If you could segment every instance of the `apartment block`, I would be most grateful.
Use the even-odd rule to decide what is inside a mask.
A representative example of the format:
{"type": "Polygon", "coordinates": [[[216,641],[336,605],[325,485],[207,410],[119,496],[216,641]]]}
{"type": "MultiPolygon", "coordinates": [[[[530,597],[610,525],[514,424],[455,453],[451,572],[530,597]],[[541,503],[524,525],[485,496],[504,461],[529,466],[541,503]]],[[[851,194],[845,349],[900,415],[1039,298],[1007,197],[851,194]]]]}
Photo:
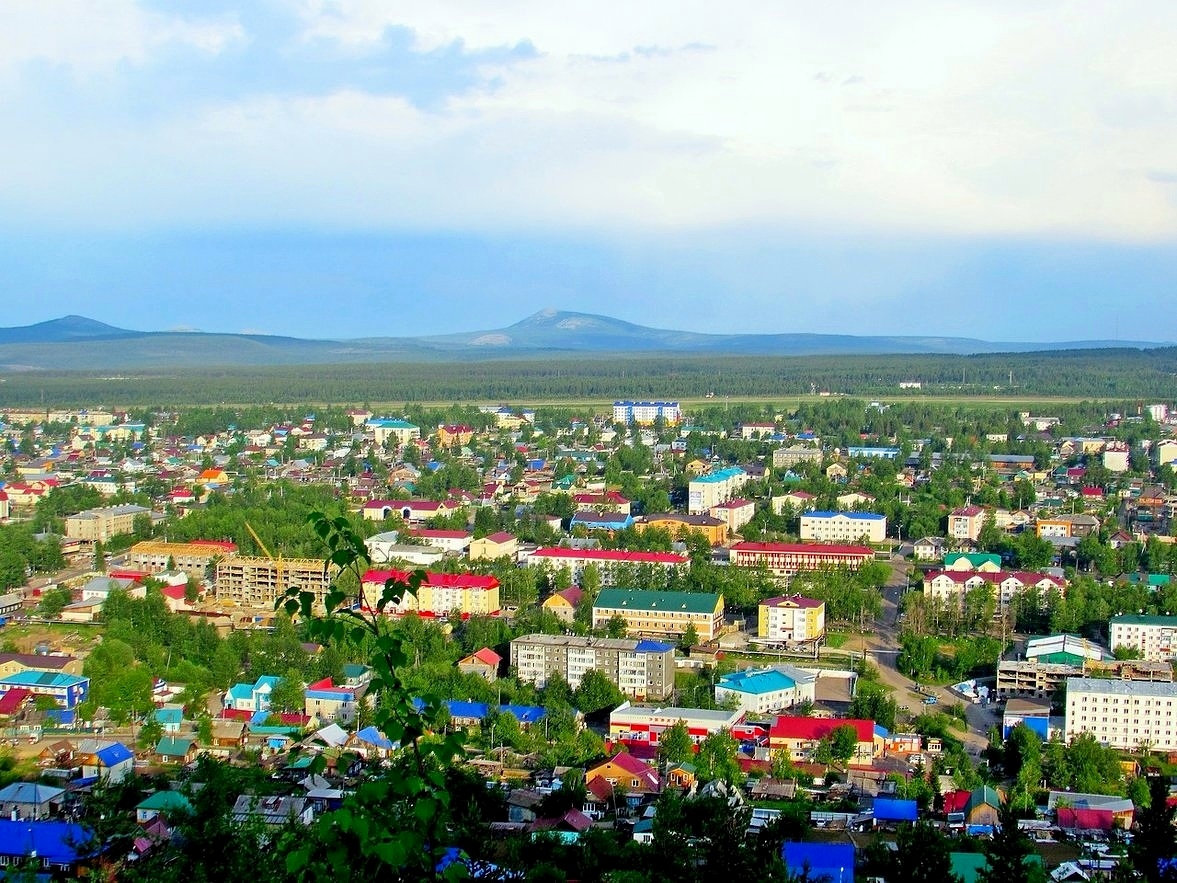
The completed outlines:
{"type": "Polygon", "coordinates": [[[996,681],[996,693],[999,698],[1014,696],[1022,697],[1049,698],[1071,678],[1095,677],[1116,679],[1121,681],[1170,682],[1174,679],[1170,664],[1145,660],[1101,661],[1089,660],[1081,664],[1027,660],[1023,661],[1001,661],[998,665],[996,681]]]}
{"type": "Polygon", "coordinates": [[[795,465],[810,463],[817,465],[821,463],[823,455],[819,448],[800,445],[775,448],[772,453],[772,465],[774,469],[786,469],[795,465]]]}
{"type": "Polygon", "coordinates": [[[625,620],[627,633],[656,636],[681,636],[693,624],[701,642],[707,642],[718,636],[723,627],[724,607],[723,595],[718,594],[609,588],[601,590],[593,606],[593,628],[604,628],[615,615],[625,620]]]}
{"type": "Polygon", "coordinates": [[[1113,617],[1110,621],[1110,644],[1113,650],[1121,645],[1139,650],[1144,660],[1165,661],[1177,660],[1177,617],[1167,616],[1125,615],[1113,617]]]}
{"type": "Polygon", "coordinates": [[[975,589],[991,586],[1000,607],[1004,608],[1013,600],[1014,596],[1032,587],[1044,594],[1052,589],[1062,593],[1067,589],[1065,580],[1047,574],[1028,572],[1016,572],[940,571],[926,573],[922,592],[926,596],[950,603],[962,604],[967,593],[975,589]]]}
{"type": "Polygon", "coordinates": [[[977,541],[985,518],[985,512],[980,506],[970,505],[955,509],[950,514],[948,520],[948,536],[957,540],[977,541]]]}
{"type": "Polygon", "coordinates": [[[594,549],[574,549],[559,547],[539,548],[526,558],[526,566],[544,568],[554,572],[567,567],[573,582],[580,583],[585,568],[591,565],[596,566],[602,586],[616,585],[619,579],[634,579],[642,567],[654,567],[663,569],[688,567],[689,560],[686,555],[673,553],[594,549]]]}
{"type": "Polygon", "coordinates": [[[1170,682],[1117,681],[1099,678],[1068,678],[1066,684],[1065,740],[1069,742],[1082,733],[1090,733],[1103,744],[1120,750],[1135,750],[1143,744],[1152,750],[1177,751],[1177,684],[1170,682]]]}
{"type": "Polygon", "coordinates": [[[293,587],[312,592],[320,604],[327,591],[336,569],[332,567],[325,569],[322,559],[276,559],[233,555],[217,561],[215,573],[215,594],[218,599],[230,601],[245,607],[272,609],[276,600],[293,587]]]}
{"type": "Polygon", "coordinates": [[[843,512],[812,510],[802,514],[800,521],[800,539],[825,543],[854,543],[859,542],[882,543],[886,536],[886,515],[861,512],[843,512]]]}
{"type": "Polygon", "coordinates": [[[693,515],[709,513],[711,509],[738,496],[739,491],[747,484],[750,476],[740,467],[729,467],[708,473],[691,480],[688,485],[688,513],[693,515]]]}
{"type": "Polygon", "coordinates": [[[825,631],[825,602],[797,595],[776,597],[760,602],[757,635],[761,640],[777,642],[798,642],[811,641],[821,637],[825,631]]]}
{"type": "Polygon", "coordinates": [[[86,510],[65,518],[65,536],[69,539],[74,539],[86,542],[106,542],[115,536],[133,533],[135,518],[142,515],[150,515],[151,509],[132,504],[126,504],[86,510]]]}
{"type": "Polygon", "coordinates": [[[495,576],[469,573],[448,573],[426,572],[421,585],[410,592],[407,584],[410,574],[406,570],[368,570],[361,579],[365,606],[380,599],[389,580],[406,584],[405,591],[397,602],[385,608],[383,612],[398,616],[411,612],[426,617],[447,617],[455,613],[465,618],[472,615],[496,615],[500,612],[499,581],[495,576]]]}
{"type": "Polygon", "coordinates": [[[613,405],[613,422],[628,425],[634,423],[641,425],[652,425],[658,418],[662,418],[668,425],[675,425],[681,420],[682,416],[678,401],[615,401],[613,405]]]}
{"type": "Polygon", "coordinates": [[[664,699],[674,690],[674,645],[648,640],[615,639],[539,634],[517,637],[511,642],[510,661],[515,666],[519,679],[543,688],[554,673],[562,676],[574,690],[578,687],[585,673],[590,670],[600,671],[626,695],[639,701],[664,699]]]}
{"type": "Polygon", "coordinates": [[[208,568],[213,562],[236,552],[237,546],[232,542],[198,541],[187,543],[175,543],[147,541],[135,544],[128,552],[127,567],[154,574],[175,568],[196,579],[204,579],[208,568]]]}
{"type": "Polygon", "coordinates": [[[730,563],[734,566],[751,567],[766,566],[773,575],[787,578],[800,571],[816,571],[843,568],[857,571],[864,563],[873,559],[874,551],[869,546],[854,545],[797,544],[750,542],[745,541],[734,545],[730,551],[730,563]]]}

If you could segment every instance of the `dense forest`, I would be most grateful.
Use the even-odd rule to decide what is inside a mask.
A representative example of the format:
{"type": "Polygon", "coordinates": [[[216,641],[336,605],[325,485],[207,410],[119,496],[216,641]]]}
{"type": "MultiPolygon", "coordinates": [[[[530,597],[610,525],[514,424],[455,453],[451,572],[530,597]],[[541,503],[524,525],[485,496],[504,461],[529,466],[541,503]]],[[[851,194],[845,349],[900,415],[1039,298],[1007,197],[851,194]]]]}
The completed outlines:
{"type": "Polygon", "coordinates": [[[234,402],[385,402],[539,400],[599,400],[617,397],[794,397],[818,391],[864,395],[897,394],[900,381],[921,381],[922,389],[909,394],[920,395],[1127,398],[1171,396],[1177,380],[1177,347],[1151,350],[1113,349],[963,356],[933,355],[820,356],[800,357],[558,355],[530,360],[479,361],[474,371],[470,362],[292,366],[187,370],[173,374],[131,371],[104,378],[81,372],[11,372],[0,377],[0,403],[7,407],[91,405],[97,401],[135,407],[234,402]]]}

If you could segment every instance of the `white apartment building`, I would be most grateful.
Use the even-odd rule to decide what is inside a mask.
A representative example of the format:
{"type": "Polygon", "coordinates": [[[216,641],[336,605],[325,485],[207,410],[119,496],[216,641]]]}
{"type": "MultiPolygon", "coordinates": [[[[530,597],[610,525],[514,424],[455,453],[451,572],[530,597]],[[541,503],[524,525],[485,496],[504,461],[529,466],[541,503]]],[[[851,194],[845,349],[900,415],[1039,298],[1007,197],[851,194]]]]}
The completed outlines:
{"type": "Polygon", "coordinates": [[[1139,650],[1143,659],[1154,661],[1177,661],[1177,617],[1169,616],[1126,615],[1113,617],[1110,621],[1110,645],[1113,650],[1120,645],[1139,650]]]}
{"type": "Polygon", "coordinates": [[[865,540],[872,543],[882,543],[886,536],[886,516],[881,514],[858,512],[843,512],[812,510],[802,514],[800,521],[800,539],[826,543],[855,543],[865,540]]]}
{"type": "Polygon", "coordinates": [[[729,467],[697,477],[688,483],[688,513],[693,515],[706,514],[713,508],[734,498],[749,480],[749,476],[740,467],[729,467]]]}
{"type": "Polygon", "coordinates": [[[1177,684],[1170,682],[1125,681],[1096,678],[1075,677],[1066,679],[1065,741],[1069,742],[1082,733],[1090,733],[1102,744],[1121,750],[1135,750],[1144,743],[1153,750],[1168,751],[1177,750],[1177,684]]]}
{"type": "Polygon", "coordinates": [[[674,688],[674,645],[647,640],[615,639],[539,634],[517,637],[511,642],[510,659],[520,680],[543,688],[554,674],[560,674],[573,689],[577,688],[588,670],[601,671],[626,695],[639,700],[661,700],[670,695],[674,688]]]}

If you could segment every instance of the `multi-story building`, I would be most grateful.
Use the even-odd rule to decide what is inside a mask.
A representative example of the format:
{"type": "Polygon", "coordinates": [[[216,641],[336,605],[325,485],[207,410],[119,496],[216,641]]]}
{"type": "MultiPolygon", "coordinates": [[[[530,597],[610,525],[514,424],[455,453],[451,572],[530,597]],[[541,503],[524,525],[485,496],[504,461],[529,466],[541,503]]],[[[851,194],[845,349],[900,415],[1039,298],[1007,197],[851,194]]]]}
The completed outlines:
{"type": "Polygon", "coordinates": [[[800,539],[825,543],[856,543],[861,542],[880,543],[884,541],[886,534],[886,515],[863,512],[846,512],[811,510],[802,514],[800,521],[800,539]]]}
{"type": "Polygon", "coordinates": [[[674,690],[674,645],[648,640],[616,639],[540,634],[532,634],[516,638],[511,642],[510,659],[519,679],[542,688],[554,674],[560,674],[573,689],[578,688],[585,673],[590,670],[600,671],[626,695],[639,701],[664,699],[674,690]]]}
{"type": "Polygon", "coordinates": [[[259,557],[232,555],[217,561],[215,571],[215,595],[220,600],[227,600],[246,607],[273,609],[275,601],[293,587],[314,593],[317,603],[321,603],[338,568],[325,567],[322,559],[274,559],[259,557]]]}
{"type": "Polygon", "coordinates": [[[820,448],[801,445],[795,445],[773,449],[772,456],[772,465],[774,469],[785,469],[798,464],[812,463],[816,465],[821,463],[823,454],[820,448]]]}
{"type": "Polygon", "coordinates": [[[351,724],[355,719],[357,711],[360,691],[355,687],[335,684],[330,676],[319,681],[307,685],[304,691],[304,712],[313,721],[323,724],[334,722],[346,725],[351,724]]]}
{"type": "Polygon", "coordinates": [[[1087,660],[1081,664],[1032,660],[999,662],[996,680],[996,693],[999,698],[1013,696],[1049,698],[1071,678],[1091,676],[1117,679],[1123,681],[1167,682],[1173,681],[1172,667],[1167,663],[1142,660],[1087,660]]]}
{"type": "Polygon", "coordinates": [[[697,745],[709,736],[724,730],[731,730],[743,722],[746,713],[741,710],[732,711],[669,707],[646,708],[633,706],[627,701],[610,713],[609,729],[610,739],[628,743],[640,743],[656,746],[664,732],[680,722],[686,726],[689,736],[697,745]]]}
{"type": "Polygon", "coordinates": [[[689,515],[674,513],[658,513],[644,516],[636,521],[634,527],[639,534],[649,529],[667,530],[672,539],[680,539],[692,533],[702,534],[712,546],[719,545],[726,539],[728,526],[726,522],[710,515],[689,515]]]}
{"type": "Polygon", "coordinates": [[[1177,617],[1169,616],[1125,615],[1113,617],[1110,621],[1110,643],[1113,650],[1120,646],[1137,649],[1145,660],[1166,661],[1177,661],[1177,617]]]}
{"type": "Polygon", "coordinates": [[[711,508],[709,514],[713,517],[724,521],[729,531],[734,534],[751,521],[755,515],[756,506],[754,502],[740,498],[734,498],[711,508]]]}
{"type": "Polygon", "coordinates": [[[668,425],[678,425],[682,415],[678,401],[627,401],[615,401],[613,405],[613,422],[628,425],[634,423],[641,425],[652,425],[658,418],[662,418],[668,425]]]}
{"type": "Polygon", "coordinates": [[[398,601],[384,608],[383,612],[392,615],[403,615],[410,612],[426,617],[447,617],[457,612],[463,619],[473,615],[491,616],[500,613],[499,580],[493,576],[468,573],[446,573],[426,572],[422,584],[415,590],[409,591],[407,587],[410,575],[407,570],[368,570],[361,579],[361,586],[364,596],[362,602],[365,606],[381,599],[387,581],[406,584],[406,589],[398,601]]]}
{"type": "Polygon", "coordinates": [[[24,690],[36,697],[45,696],[53,700],[59,708],[68,713],[66,718],[61,718],[60,713],[55,717],[66,722],[72,721],[72,712],[80,704],[86,700],[91,680],[84,676],[66,673],[62,671],[51,672],[26,669],[0,677],[0,698],[14,690],[24,690]]]}
{"type": "Polygon", "coordinates": [[[749,714],[764,714],[781,711],[807,701],[814,702],[817,675],[789,666],[782,665],[763,669],[747,669],[721,676],[715,686],[715,698],[718,705],[734,698],[739,709],[749,714]]]}
{"type": "Polygon", "coordinates": [[[871,766],[875,753],[875,726],[873,721],[857,719],[829,719],[793,716],[778,716],[771,725],[769,735],[769,748],[773,756],[783,755],[795,761],[810,761],[822,739],[831,735],[836,728],[850,726],[856,733],[856,748],[851,763],[871,766]]]}
{"type": "Polygon", "coordinates": [[[751,567],[766,566],[773,575],[787,578],[798,572],[837,569],[858,570],[864,563],[873,559],[874,551],[869,546],[852,545],[798,544],[751,542],[746,541],[734,545],[730,551],[730,563],[734,566],[751,567]]]}
{"type": "Polygon", "coordinates": [[[420,428],[404,420],[398,419],[376,418],[368,420],[365,424],[366,430],[372,433],[376,444],[383,446],[389,441],[399,446],[420,437],[420,428]]]}
{"type": "Polygon", "coordinates": [[[593,628],[604,628],[614,616],[619,616],[625,621],[627,632],[633,634],[663,636],[680,636],[693,624],[700,641],[707,642],[718,636],[723,626],[724,602],[721,594],[608,588],[600,591],[593,605],[593,628]]]}
{"type": "Polygon", "coordinates": [[[777,642],[802,642],[816,640],[825,634],[825,602],[805,597],[798,594],[776,597],[760,602],[757,636],[764,641],[777,642]]]}
{"type": "Polygon", "coordinates": [[[75,539],[87,542],[106,542],[115,536],[130,534],[134,531],[134,522],[137,517],[151,514],[150,509],[135,504],[124,504],[87,510],[65,517],[65,536],[69,539],[75,539]]]}
{"type": "Polygon", "coordinates": [[[1047,574],[1026,572],[937,571],[926,574],[922,591],[925,596],[952,603],[963,604],[965,595],[974,589],[992,586],[999,606],[1005,608],[1016,595],[1032,587],[1044,594],[1053,589],[1061,593],[1066,591],[1066,580],[1047,574]]]}
{"type": "Polygon", "coordinates": [[[525,563],[530,567],[545,568],[553,573],[567,567],[573,582],[579,583],[587,566],[596,566],[602,586],[615,586],[619,577],[632,578],[637,569],[644,567],[667,569],[677,568],[685,569],[690,562],[686,555],[672,553],[593,549],[572,549],[560,547],[539,548],[528,556],[525,563]]]}
{"type": "Polygon", "coordinates": [[[748,474],[739,467],[733,466],[707,473],[691,480],[688,485],[688,514],[708,514],[712,508],[735,498],[748,481],[748,474]]]}
{"type": "Polygon", "coordinates": [[[182,571],[194,579],[205,579],[210,564],[236,552],[237,546],[233,542],[205,541],[195,541],[187,543],[175,543],[147,541],[135,544],[127,553],[127,566],[153,574],[173,569],[182,571]]]}
{"type": "Polygon", "coordinates": [[[1150,750],[1177,751],[1177,684],[1170,682],[1119,681],[1101,678],[1072,677],[1066,680],[1065,740],[1069,742],[1082,733],[1090,733],[1103,744],[1117,749],[1134,751],[1145,744],[1150,750]]]}
{"type": "Polygon", "coordinates": [[[969,505],[952,510],[948,519],[948,536],[958,541],[978,541],[985,517],[985,511],[981,506],[969,505]]]}

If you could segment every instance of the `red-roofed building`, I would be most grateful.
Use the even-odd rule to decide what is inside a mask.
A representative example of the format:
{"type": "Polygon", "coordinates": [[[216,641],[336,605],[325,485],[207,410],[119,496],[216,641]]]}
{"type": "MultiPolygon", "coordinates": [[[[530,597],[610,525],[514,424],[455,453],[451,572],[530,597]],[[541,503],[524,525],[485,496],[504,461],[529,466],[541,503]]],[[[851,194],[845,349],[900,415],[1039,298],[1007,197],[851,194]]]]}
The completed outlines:
{"type": "Polygon", "coordinates": [[[638,759],[631,754],[623,751],[585,772],[586,786],[599,779],[604,780],[611,788],[620,785],[626,794],[659,794],[662,788],[660,777],[655,769],[643,761],[638,759]]]}
{"type": "Polygon", "coordinates": [[[765,566],[775,576],[789,577],[798,572],[827,570],[838,568],[857,570],[865,563],[873,559],[874,553],[870,547],[853,545],[769,543],[759,542],[740,542],[730,549],[730,562],[733,566],[752,567],[765,566]]]}
{"type": "Polygon", "coordinates": [[[924,578],[924,595],[945,601],[963,604],[965,595],[971,590],[991,585],[1000,606],[1006,607],[1018,593],[1030,587],[1036,588],[1042,593],[1055,589],[1061,593],[1065,592],[1067,585],[1065,580],[1044,573],[998,571],[994,572],[976,571],[946,571],[930,571],[924,578]]]}
{"type": "Polygon", "coordinates": [[[31,702],[33,695],[29,690],[22,688],[14,688],[0,696],[0,718],[10,719],[18,715],[25,706],[31,702]]]}
{"type": "Polygon", "coordinates": [[[371,500],[364,505],[362,512],[364,519],[382,521],[394,515],[411,524],[419,524],[435,518],[452,514],[460,510],[463,506],[457,501],[439,501],[417,500],[400,501],[394,500],[371,500]]]}
{"type": "Polygon", "coordinates": [[[873,721],[858,719],[832,719],[790,716],[778,716],[769,729],[769,749],[774,754],[784,754],[794,761],[811,761],[821,740],[831,735],[835,729],[848,726],[855,730],[857,738],[856,750],[850,764],[870,765],[876,753],[875,725],[873,721]]]}
{"type": "Polygon", "coordinates": [[[948,536],[958,541],[967,540],[973,542],[977,541],[984,523],[985,515],[985,510],[974,504],[952,510],[948,519],[948,536]]]}
{"type": "Polygon", "coordinates": [[[576,511],[585,512],[604,512],[619,513],[627,515],[631,515],[631,501],[616,491],[609,491],[602,494],[595,494],[585,493],[573,495],[573,501],[576,507],[576,511]]]}
{"type": "Polygon", "coordinates": [[[493,560],[504,557],[516,559],[519,549],[517,537],[509,533],[500,531],[479,539],[472,540],[468,549],[468,557],[471,561],[478,560],[493,560]]]}
{"type": "Polygon", "coordinates": [[[399,601],[388,606],[383,612],[394,615],[401,615],[411,612],[428,617],[446,617],[456,612],[464,618],[474,615],[497,615],[499,611],[499,580],[493,576],[465,573],[456,574],[427,572],[423,582],[415,593],[408,591],[409,572],[395,569],[369,570],[360,581],[366,610],[369,603],[374,603],[382,597],[386,582],[406,583],[406,590],[399,601]]]}
{"type": "Polygon", "coordinates": [[[614,586],[619,566],[630,565],[634,567],[645,565],[667,569],[688,567],[689,560],[686,555],[672,553],[593,549],[571,549],[559,547],[549,547],[536,550],[527,558],[526,565],[532,567],[541,567],[556,571],[567,566],[574,582],[580,583],[586,566],[595,564],[598,569],[602,586],[614,586]]]}
{"type": "Polygon", "coordinates": [[[458,667],[461,672],[479,675],[490,682],[494,682],[497,678],[502,659],[500,655],[489,647],[485,647],[458,661],[458,667]]]}
{"type": "Polygon", "coordinates": [[[474,428],[467,424],[445,424],[438,427],[437,432],[438,446],[443,447],[449,447],[467,445],[471,442],[474,434],[474,428]]]}
{"type": "Polygon", "coordinates": [[[583,596],[582,590],[576,587],[572,587],[554,593],[543,602],[543,608],[550,611],[564,622],[572,623],[575,611],[583,596]]]}

